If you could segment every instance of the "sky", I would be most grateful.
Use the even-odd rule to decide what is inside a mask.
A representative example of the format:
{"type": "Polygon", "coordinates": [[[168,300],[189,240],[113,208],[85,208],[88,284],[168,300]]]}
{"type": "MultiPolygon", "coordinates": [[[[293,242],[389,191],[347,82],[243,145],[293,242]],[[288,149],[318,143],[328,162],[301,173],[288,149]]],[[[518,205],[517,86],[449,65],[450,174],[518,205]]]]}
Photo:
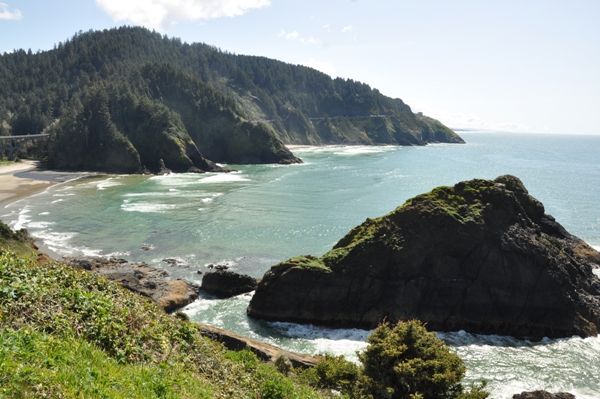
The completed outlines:
{"type": "Polygon", "coordinates": [[[233,53],[262,56],[312,67],[335,77],[348,78],[366,83],[388,96],[400,98],[416,112],[420,111],[441,121],[452,128],[571,134],[600,134],[600,0],[508,0],[498,1],[474,0],[113,0],[0,0],[0,54],[19,48],[46,51],[80,31],[99,30],[125,25],[139,25],[188,42],[203,42],[233,53]]]}

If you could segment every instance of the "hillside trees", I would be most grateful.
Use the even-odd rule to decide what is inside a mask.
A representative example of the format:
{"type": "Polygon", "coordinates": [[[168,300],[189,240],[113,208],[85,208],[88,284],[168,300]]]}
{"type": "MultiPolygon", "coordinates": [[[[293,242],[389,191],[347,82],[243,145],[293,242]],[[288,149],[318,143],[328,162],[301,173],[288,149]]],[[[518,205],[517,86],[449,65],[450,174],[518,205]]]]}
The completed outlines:
{"type": "Polygon", "coordinates": [[[108,98],[106,92],[101,88],[92,88],[83,93],[82,98],[74,98],[69,107],[65,109],[59,122],[48,129],[51,136],[49,148],[49,155],[56,167],[68,169],[111,171],[119,173],[136,173],[140,168],[140,156],[129,140],[119,131],[110,117],[108,110],[108,98]]]}
{"type": "MultiPolygon", "coordinates": [[[[279,140],[289,144],[420,144],[439,141],[462,142],[457,135],[438,122],[414,114],[402,100],[389,98],[365,84],[346,79],[334,79],[316,70],[261,57],[232,54],[203,43],[188,43],[137,27],[121,27],[108,30],[80,32],[56,46],[53,50],[34,53],[22,50],[0,56],[0,121],[3,125],[1,134],[32,134],[41,132],[56,120],[74,111],[67,109],[75,98],[83,99],[85,91],[100,84],[123,86],[122,91],[163,103],[173,115],[177,114],[197,148],[208,158],[221,162],[288,162],[294,158],[280,143],[272,147],[253,140],[265,138],[264,131],[269,131],[267,142],[274,143],[279,140]],[[249,146],[230,142],[236,137],[241,137],[242,131],[251,132],[249,146]],[[371,115],[385,117],[387,133],[382,136],[380,124],[371,115]],[[241,127],[243,122],[266,123],[267,127],[241,127]],[[318,125],[326,115],[331,119],[324,131],[318,125]],[[235,152],[243,147],[249,150],[241,154],[235,152]]],[[[109,105],[110,113],[115,105],[109,105]]]]}

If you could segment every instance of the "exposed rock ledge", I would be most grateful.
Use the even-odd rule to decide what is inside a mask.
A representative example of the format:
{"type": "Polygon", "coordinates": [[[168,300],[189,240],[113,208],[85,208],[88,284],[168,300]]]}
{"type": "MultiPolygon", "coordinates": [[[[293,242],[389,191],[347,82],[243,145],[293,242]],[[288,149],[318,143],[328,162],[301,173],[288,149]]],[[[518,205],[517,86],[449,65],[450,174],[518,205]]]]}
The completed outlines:
{"type": "Polygon", "coordinates": [[[315,366],[317,362],[321,359],[319,356],[312,356],[283,350],[278,347],[244,337],[228,331],[200,323],[196,323],[200,328],[201,334],[215,341],[223,343],[226,348],[236,351],[248,349],[255,353],[259,359],[268,362],[273,362],[278,356],[283,355],[289,359],[294,367],[306,368],[315,366]]]}
{"type": "Polygon", "coordinates": [[[198,287],[183,280],[172,280],[168,278],[168,272],[154,268],[143,262],[139,263],[130,263],[123,259],[95,257],[80,257],[78,258],[65,258],[65,262],[72,267],[83,269],[97,274],[117,283],[130,290],[150,298],[167,312],[171,312],[192,302],[198,298],[198,287]]]}
{"type": "Polygon", "coordinates": [[[417,318],[427,323],[429,329],[437,331],[466,331],[474,333],[509,335],[537,339],[544,337],[596,336],[600,327],[600,280],[591,271],[600,264],[600,254],[580,239],[570,234],[550,216],[545,214],[543,205],[529,194],[519,179],[512,176],[502,176],[493,181],[478,179],[459,183],[452,187],[440,187],[410,200],[389,214],[366,222],[352,230],[322,257],[304,256],[291,259],[274,266],[265,275],[248,307],[248,314],[257,318],[344,327],[372,328],[385,319],[393,321],[417,318]]]}

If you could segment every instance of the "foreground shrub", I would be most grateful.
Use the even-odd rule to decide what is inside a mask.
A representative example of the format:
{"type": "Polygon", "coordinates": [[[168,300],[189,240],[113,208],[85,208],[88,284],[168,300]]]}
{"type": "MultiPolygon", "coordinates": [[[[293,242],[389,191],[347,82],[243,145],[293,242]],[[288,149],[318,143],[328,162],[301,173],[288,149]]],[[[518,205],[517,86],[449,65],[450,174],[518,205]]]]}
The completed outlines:
{"type": "Polygon", "coordinates": [[[336,356],[326,355],[315,367],[306,370],[301,374],[311,385],[325,389],[333,389],[349,397],[359,397],[356,389],[361,373],[359,366],[345,359],[344,356],[336,356]]]}
{"type": "Polygon", "coordinates": [[[466,394],[461,383],[466,371],[463,361],[432,333],[427,331],[422,322],[415,320],[402,322],[391,328],[388,322],[381,325],[368,337],[369,347],[358,356],[363,365],[362,393],[373,398],[408,399],[424,398],[429,399],[474,398],[481,399],[487,397],[487,393],[482,390],[483,386],[473,388],[466,394]]]}
{"type": "Polygon", "coordinates": [[[58,263],[43,265],[0,248],[0,397],[169,397],[260,398],[265,399],[337,397],[330,390],[338,391],[340,397],[384,399],[485,399],[488,395],[480,385],[465,393],[460,382],[466,372],[462,361],[418,321],[400,323],[392,328],[386,323],[376,329],[368,339],[370,346],[359,357],[363,366],[358,366],[340,357],[327,356],[313,369],[301,373],[301,382],[284,357],[279,360],[279,368],[262,363],[251,351],[228,352],[220,345],[202,336],[197,326],[185,319],[167,315],[154,303],[96,275],[58,263]],[[322,390],[315,390],[302,381],[322,390]]]}

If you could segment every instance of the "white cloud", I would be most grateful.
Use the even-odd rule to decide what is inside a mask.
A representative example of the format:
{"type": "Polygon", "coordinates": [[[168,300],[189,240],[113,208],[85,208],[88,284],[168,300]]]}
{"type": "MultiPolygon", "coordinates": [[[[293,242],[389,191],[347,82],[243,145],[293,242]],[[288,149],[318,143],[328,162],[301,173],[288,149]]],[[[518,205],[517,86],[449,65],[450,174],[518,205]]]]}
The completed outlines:
{"type": "Polygon", "coordinates": [[[323,27],[327,32],[331,32],[331,28],[329,24],[325,24],[327,25],[323,25],[323,27]]]}
{"type": "Polygon", "coordinates": [[[299,41],[303,43],[311,44],[315,44],[319,42],[319,40],[317,39],[315,39],[311,36],[307,37],[309,38],[300,38],[299,41]]]}
{"type": "Polygon", "coordinates": [[[288,40],[294,40],[307,44],[314,44],[319,43],[319,40],[314,38],[310,35],[308,38],[300,36],[297,31],[294,31],[290,33],[286,33],[286,31],[282,29],[281,30],[278,36],[283,37],[288,40]]]}
{"type": "Polygon", "coordinates": [[[352,25],[350,25],[345,27],[340,31],[343,33],[347,32],[352,30],[352,25]]]}
{"type": "Polygon", "coordinates": [[[325,73],[331,76],[335,75],[335,70],[332,64],[328,62],[320,61],[318,61],[313,58],[312,58],[308,61],[304,61],[299,64],[310,67],[325,73]]]}
{"type": "Polygon", "coordinates": [[[286,34],[283,31],[283,35],[286,39],[290,40],[293,40],[298,39],[299,35],[297,32],[298,31],[296,31],[286,34]]]}
{"type": "Polygon", "coordinates": [[[23,19],[21,11],[18,9],[9,10],[8,5],[9,4],[4,3],[0,3],[0,20],[19,20],[23,19]]]}
{"type": "Polygon", "coordinates": [[[251,9],[264,7],[270,5],[270,0],[96,0],[96,4],[116,21],[125,21],[152,29],[163,30],[180,21],[195,21],[203,19],[211,19],[223,17],[232,17],[242,15],[251,9]]]}

